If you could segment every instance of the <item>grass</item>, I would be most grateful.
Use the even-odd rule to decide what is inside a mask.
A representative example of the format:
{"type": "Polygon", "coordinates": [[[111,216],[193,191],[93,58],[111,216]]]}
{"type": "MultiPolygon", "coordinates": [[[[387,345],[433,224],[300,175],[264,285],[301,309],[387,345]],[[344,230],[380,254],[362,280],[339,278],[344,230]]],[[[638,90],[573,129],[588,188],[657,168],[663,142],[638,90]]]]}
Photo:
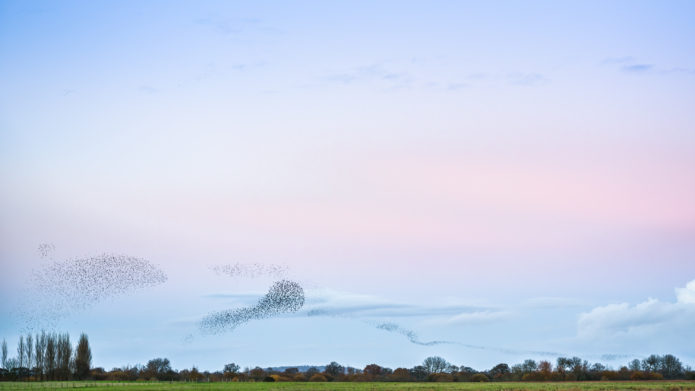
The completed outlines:
{"type": "Polygon", "coordinates": [[[120,389],[131,391],[192,391],[261,390],[265,391],[280,390],[295,390],[380,391],[402,390],[423,391],[476,390],[489,391],[604,391],[613,390],[636,391],[695,391],[695,381],[655,381],[633,382],[579,382],[545,383],[528,382],[518,383],[514,382],[492,383],[397,383],[375,382],[366,383],[356,382],[344,382],[316,383],[298,382],[276,383],[208,383],[124,382],[87,382],[0,382],[0,390],[30,390],[49,389],[53,390],[81,388],[92,391],[113,391],[120,389]]]}

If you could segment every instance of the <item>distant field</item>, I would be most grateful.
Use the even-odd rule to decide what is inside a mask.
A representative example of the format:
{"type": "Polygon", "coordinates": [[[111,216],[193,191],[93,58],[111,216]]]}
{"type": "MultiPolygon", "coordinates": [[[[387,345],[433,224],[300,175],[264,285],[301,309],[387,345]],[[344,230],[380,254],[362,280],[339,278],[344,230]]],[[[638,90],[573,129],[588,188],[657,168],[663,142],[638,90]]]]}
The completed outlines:
{"type": "Polygon", "coordinates": [[[516,383],[512,382],[496,383],[386,383],[382,382],[364,383],[355,382],[343,383],[336,382],[324,383],[293,382],[281,383],[177,383],[141,382],[48,382],[40,383],[0,382],[0,390],[16,390],[63,389],[82,388],[92,390],[109,390],[113,391],[119,388],[130,391],[207,390],[213,391],[234,390],[347,390],[363,391],[374,390],[379,391],[396,390],[431,391],[458,390],[508,391],[600,391],[605,390],[662,391],[695,391],[695,381],[650,381],[648,382],[595,382],[535,383],[530,382],[516,383]]]}

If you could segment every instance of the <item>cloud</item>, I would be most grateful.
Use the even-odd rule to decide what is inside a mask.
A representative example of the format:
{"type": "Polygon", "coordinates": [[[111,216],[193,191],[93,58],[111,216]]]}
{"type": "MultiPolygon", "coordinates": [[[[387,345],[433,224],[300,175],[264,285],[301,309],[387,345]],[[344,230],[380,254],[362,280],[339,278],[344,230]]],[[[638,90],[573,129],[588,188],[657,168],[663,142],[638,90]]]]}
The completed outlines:
{"type": "Polygon", "coordinates": [[[542,74],[536,73],[512,73],[507,76],[507,83],[514,85],[527,86],[541,84],[549,82],[542,74]]]}
{"type": "Polygon", "coordinates": [[[160,91],[156,88],[149,85],[142,85],[137,89],[142,93],[151,94],[159,92],[160,91]]]}
{"type": "Polygon", "coordinates": [[[639,63],[634,57],[628,56],[621,57],[607,58],[600,63],[601,65],[619,67],[618,69],[623,72],[636,74],[641,73],[653,73],[665,75],[670,74],[695,74],[695,69],[684,67],[676,67],[668,68],[660,67],[656,65],[647,63],[639,63]]]}
{"type": "Polygon", "coordinates": [[[691,68],[683,67],[666,68],[655,65],[656,64],[642,63],[638,62],[634,57],[628,56],[621,57],[607,58],[600,63],[600,65],[618,67],[617,69],[625,73],[632,73],[636,74],[643,73],[653,73],[665,75],[668,74],[675,74],[679,73],[684,74],[695,74],[695,70],[691,68]]]}
{"type": "Polygon", "coordinates": [[[676,289],[677,302],[665,302],[651,298],[639,304],[631,305],[627,303],[613,304],[597,307],[586,313],[581,314],[578,321],[578,334],[580,338],[601,339],[631,338],[657,340],[666,339],[683,334],[689,333],[695,321],[695,279],[684,287],[676,289]]]}
{"type": "Polygon", "coordinates": [[[622,57],[611,57],[604,59],[600,64],[607,65],[620,64],[629,63],[634,61],[634,58],[630,56],[624,56],[622,57]]]}
{"type": "Polygon", "coordinates": [[[491,311],[487,310],[483,311],[465,312],[452,317],[447,320],[447,323],[452,324],[474,324],[494,322],[500,320],[509,318],[511,315],[511,313],[507,311],[491,311]]]}
{"type": "Polygon", "coordinates": [[[551,309],[560,308],[577,307],[582,305],[581,301],[577,299],[564,297],[538,297],[534,298],[528,299],[523,302],[524,307],[539,309],[551,309]]]}
{"type": "Polygon", "coordinates": [[[661,73],[666,74],[687,74],[691,75],[695,74],[695,69],[691,68],[676,67],[668,70],[661,71],[661,73]]]}
{"type": "Polygon", "coordinates": [[[631,64],[633,65],[628,65],[621,67],[621,70],[625,72],[636,73],[638,73],[650,71],[654,69],[654,66],[651,64],[631,64]]]}
{"type": "Polygon", "coordinates": [[[307,317],[329,316],[360,320],[375,327],[380,330],[404,336],[410,343],[422,346],[455,345],[470,349],[495,351],[507,354],[523,354],[558,355],[558,353],[545,351],[504,348],[470,344],[459,341],[441,340],[422,340],[415,331],[392,321],[383,321],[384,318],[411,318],[425,318],[427,327],[442,325],[482,324],[510,318],[512,312],[462,304],[434,305],[427,305],[393,302],[375,296],[351,294],[330,291],[320,296],[309,299],[315,303],[308,305],[307,317]]]}
{"type": "Polygon", "coordinates": [[[469,83],[452,82],[447,84],[446,89],[449,91],[458,91],[463,89],[468,88],[471,86],[469,83]]]}
{"type": "Polygon", "coordinates": [[[208,17],[196,19],[195,22],[200,25],[208,26],[216,32],[224,35],[239,34],[244,32],[252,28],[258,28],[261,22],[259,19],[253,18],[230,18],[208,17]]]}
{"type": "Polygon", "coordinates": [[[662,302],[651,298],[644,302],[631,307],[628,303],[614,304],[595,308],[589,312],[580,315],[578,326],[580,336],[602,337],[631,334],[636,335],[652,334],[659,326],[670,321],[682,314],[683,308],[678,304],[662,302]]]}
{"type": "Polygon", "coordinates": [[[386,68],[380,64],[374,64],[367,66],[361,66],[345,72],[335,73],[325,78],[327,81],[336,82],[348,85],[358,83],[384,83],[394,87],[403,87],[408,86],[411,82],[411,78],[407,73],[394,71],[386,68]]]}
{"type": "Polygon", "coordinates": [[[310,293],[306,307],[308,316],[327,316],[356,318],[415,317],[422,317],[429,318],[438,317],[444,320],[467,313],[478,313],[491,310],[484,307],[461,304],[444,305],[440,304],[428,305],[408,303],[389,300],[376,296],[347,293],[332,291],[310,293]]]}
{"type": "Polygon", "coordinates": [[[686,284],[685,288],[676,288],[676,294],[678,303],[691,304],[695,304],[695,279],[686,284]]]}
{"type": "MultiPolygon", "coordinates": [[[[336,306],[318,306],[308,311],[308,316],[332,316],[355,317],[410,317],[459,316],[468,314],[461,311],[478,311],[474,307],[460,306],[426,306],[392,303],[376,303],[371,304],[336,306]]],[[[471,312],[471,314],[479,314],[482,312],[471,312]]]]}

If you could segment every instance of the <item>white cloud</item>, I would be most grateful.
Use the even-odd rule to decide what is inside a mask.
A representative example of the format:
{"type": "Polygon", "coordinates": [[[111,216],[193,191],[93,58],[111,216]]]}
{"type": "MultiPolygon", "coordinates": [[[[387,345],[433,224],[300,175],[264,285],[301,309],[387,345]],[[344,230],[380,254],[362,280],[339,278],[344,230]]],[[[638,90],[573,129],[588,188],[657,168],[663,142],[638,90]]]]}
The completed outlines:
{"type": "Polygon", "coordinates": [[[582,301],[575,298],[561,297],[535,297],[524,301],[523,304],[526,307],[536,309],[552,309],[574,307],[580,306],[583,304],[582,301]]]}
{"type": "Polygon", "coordinates": [[[309,316],[327,316],[357,318],[374,318],[419,317],[434,319],[447,319],[462,313],[476,313],[489,311],[484,307],[461,304],[446,304],[438,303],[430,305],[419,303],[413,303],[388,299],[377,296],[327,290],[307,291],[307,302],[304,309],[309,316]]]}
{"type": "Polygon", "coordinates": [[[678,302],[680,303],[695,304],[695,280],[688,283],[684,288],[676,288],[676,293],[678,302]]]}
{"type": "Polygon", "coordinates": [[[662,301],[650,298],[643,302],[632,306],[628,303],[612,304],[595,308],[588,312],[580,314],[578,322],[578,335],[580,339],[588,343],[593,342],[604,344],[614,344],[638,348],[663,349],[690,349],[695,348],[695,341],[684,336],[692,335],[692,328],[695,323],[695,279],[684,287],[676,289],[677,301],[673,302],[662,301]]]}
{"type": "Polygon", "coordinates": [[[465,312],[452,317],[448,319],[447,323],[452,324],[476,324],[492,322],[508,318],[511,316],[511,313],[506,311],[476,311],[472,312],[465,312]]]}
{"type": "Polygon", "coordinates": [[[647,335],[657,331],[662,327],[678,321],[682,317],[695,314],[692,310],[679,303],[669,303],[650,298],[646,301],[633,306],[626,303],[608,305],[595,308],[589,312],[580,315],[578,326],[580,336],[599,338],[620,335],[647,335]]]}

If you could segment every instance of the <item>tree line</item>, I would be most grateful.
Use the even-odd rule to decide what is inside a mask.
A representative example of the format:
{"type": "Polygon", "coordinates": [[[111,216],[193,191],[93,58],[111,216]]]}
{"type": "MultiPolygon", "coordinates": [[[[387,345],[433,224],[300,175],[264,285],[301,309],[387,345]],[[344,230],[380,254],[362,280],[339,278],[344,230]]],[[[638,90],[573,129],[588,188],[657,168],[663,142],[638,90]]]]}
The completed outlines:
{"type": "Polygon", "coordinates": [[[197,368],[174,370],[168,358],[156,358],[148,361],[146,365],[125,366],[108,371],[99,367],[91,368],[91,351],[87,335],[82,333],[73,350],[68,333],[60,334],[43,332],[34,336],[20,336],[15,357],[8,357],[7,342],[2,341],[2,367],[0,371],[0,380],[25,380],[29,381],[60,380],[159,381],[211,382],[248,381],[301,381],[324,382],[332,381],[355,382],[379,381],[396,382],[451,382],[556,381],[596,381],[690,379],[695,380],[695,371],[673,355],[653,355],[641,360],[636,359],[616,370],[599,363],[591,363],[578,357],[560,357],[554,362],[529,360],[510,366],[503,362],[487,370],[479,371],[465,365],[457,366],[438,356],[427,357],[420,365],[409,368],[401,367],[393,369],[375,364],[370,364],[361,369],[332,362],[322,367],[310,367],[303,371],[296,367],[286,367],[281,369],[256,367],[243,369],[235,363],[226,364],[220,371],[202,371],[197,368]]]}
{"type": "Polygon", "coordinates": [[[222,371],[210,372],[195,372],[195,378],[188,378],[190,371],[180,372],[185,376],[179,380],[194,381],[304,381],[342,381],[371,382],[375,381],[398,382],[476,382],[499,381],[600,381],[683,379],[695,379],[695,372],[673,355],[668,354],[663,356],[652,355],[643,360],[635,360],[618,370],[610,369],[599,363],[591,364],[577,357],[559,357],[554,365],[548,361],[526,360],[522,363],[511,366],[503,362],[487,370],[479,371],[467,366],[457,366],[438,356],[427,357],[422,364],[411,368],[402,367],[393,369],[375,364],[370,364],[360,369],[332,362],[321,369],[312,367],[302,373],[296,368],[287,368],[281,371],[270,368],[247,368],[241,372],[236,364],[227,364],[222,371]]]}
{"type": "Polygon", "coordinates": [[[55,380],[88,379],[91,374],[91,351],[87,335],[82,333],[74,349],[68,333],[47,333],[44,331],[34,336],[30,334],[20,336],[17,346],[16,356],[9,356],[7,342],[3,339],[1,347],[1,357],[0,380],[55,380]]]}

